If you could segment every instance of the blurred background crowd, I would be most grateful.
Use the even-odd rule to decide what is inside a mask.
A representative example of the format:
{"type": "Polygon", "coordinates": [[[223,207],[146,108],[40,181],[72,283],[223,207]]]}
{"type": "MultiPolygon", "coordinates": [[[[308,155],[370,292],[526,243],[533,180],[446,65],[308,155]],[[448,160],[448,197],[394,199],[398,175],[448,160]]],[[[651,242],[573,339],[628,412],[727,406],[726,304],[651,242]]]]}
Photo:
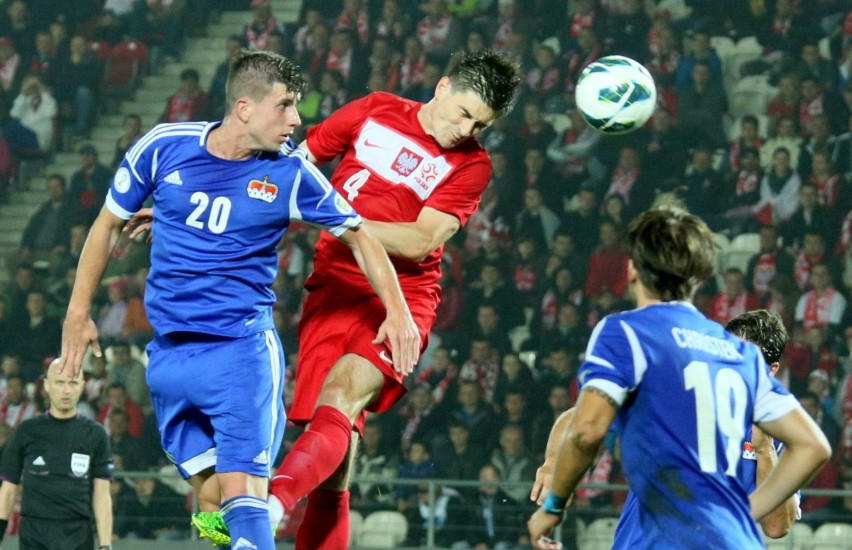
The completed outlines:
{"type": "MultiPolygon", "coordinates": [[[[604,315],[631,307],[627,290],[624,233],[630,218],[662,198],[679,201],[709,222],[719,245],[716,275],[701,287],[695,305],[721,323],[759,306],[780,315],[791,337],[778,376],[824,430],[836,453],[810,487],[852,489],[852,312],[847,306],[852,276],[852,12],[843,0],[436,0],[303,0],[296,21],[282,23],[268,0],[0,0],[0,204],[28,185],[26,165],[62,151],[78,153],[80,165],[71,177],[47,172],[44,202],[27,223],[18,248],[6,261],[11,276],[0,297],[0,445],[20,422],[42,411],[41,381],[46,364],[59,353],[61,325],[81,248],[123,154],[147,129],[133,110],[133,95],[141,80],[182,59],[186,37],[200,36],[226,11],[245,10],[243,31],[225,39],[220,61],[209,85],[203,87],[196,67],[182,69],[158,121],[217,120],[223,115],[228,61],[241,48],[274,50],[298,61],[313,85],[299,105],[304,131],[353,98],[378,90],[428,102],[437,80],[453,66],[461,49],[495,48],[520,62],[527,79],[513,112],[480,136],[493,161],[493,177],[477,214],[446,247],[439,320],[404,403],[367,423],[357,473],[415,478],[532,481],[553,422],[578,396],[576,373],[592,328],[604,315]],[[643,62],[655,77],[660,105],[643,129],[625,136],[602,136],[586,126],[572,103],[576,79],[587,64],[605,54],[623,54],[643,62]],[[125,126],[111,159],[101,160],[91,142],[101,116],[122,114],[125,126]]],[[[145,346],[152,336],[143,305],[148,258],[146,241],[120,239],[94,313],[107,357],[87,359],[84,412],[109,430],[118,469],[138,471],[170,467],[159,445],[145,378],[145,346]]],[[[521,543],[529,508],[528,487],[498,491],[443,489],[438,497],[443,543],[521,543]],[[500,519],[463,532],[452,526],[481,523],[487,501],[500,519]]],[[[145,538],[187,536],[186,497],[161,482],[148,478],[115,482],[116,533],[145,538]],[[164,520],[151,502],[172,503],[175,521],[164,520]]],[[[310,271],[316,230],[296,225],[280,242],[275,319],[294,368],[303,280],[310,271]]],[[[353,486],[353,509],[402,511],[409,519],[412,545],[422,537],[424,491],[388,484],[358,483],[353,486]]],[[[852,497],[806,496],[802,503],[804,522],[852,521],[852,497]]],[[[615,513],[625,495],[584,489],[576,496],[574,511],[583,518],[615,513]]],[[[592,481],[622,481],[617,440],[606,444],[587,478],[592,481]]]]}

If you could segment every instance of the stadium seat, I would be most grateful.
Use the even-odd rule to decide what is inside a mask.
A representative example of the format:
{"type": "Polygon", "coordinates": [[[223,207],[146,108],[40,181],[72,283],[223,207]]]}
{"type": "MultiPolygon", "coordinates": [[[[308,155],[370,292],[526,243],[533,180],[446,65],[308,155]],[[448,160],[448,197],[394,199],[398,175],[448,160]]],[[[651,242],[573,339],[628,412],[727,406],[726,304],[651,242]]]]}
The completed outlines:
{"type": "Polygon", "coordinates": [[[768,79],[768,75],[751,75],[742,78],[731,88],[729,114],[737,120],[744,115],[749,114],[757,115],[766,113],[767,107],[772,96],[776,93],[776,89],[769,85],[768,79]]]}
{"type": "Polygon", "coordinates": [[[749,36],[741,39],[736,43],[734,48],[729,57],[726,67],[726,80],[731,83],[735,83],[740,80],[741,74],[741,69],[744,64],[761,58],[763,53],[763,48],[759,43],[756,38],[757,37],[749,36]]]}
{"type": "Polygon", "coordinates": [[[728,36],[721,35],[719,36],[711,36],[710,41],[711,46],[715,51],[720,58],[734,50],[734,41],[728,36]]]}
{"type": "Polygon", "coordinates": [[[523,351],[518,354],[519,355],[519,359],[531,369],[535,369],[537,355],[537,351],[523,351]]]}
{"type": "Polygon", "coordinates": [[[616,527],[618,523],[618,518],[602,518],[593,521],[585,528],[579,538],[579,542],[578,547],[584,550],[609,550],[612,546],[616,527]]]}
{"type": "Polygon", "coordinates": [[[733,41],[730,37],[724,36],[714,36],[710,38],[711,46],[716,52],[722,64],[722,69],[723,75],[727,73],[727,68],[731,57],[734,52],[735,46],[733,41]]]}
{"type": "Polygon", "coordinates": [[[364,521],[363,515],[359,512],[355,510],[350,510],[350,534],[349,547],[352,547],[356,541],[357,535],[364,521]]]}
{"type": "Polygon", "coordinates": [[[841,523],[827,523],[819,527],[813,534],[810,546],[810,550],[849,550],[852,546],[852,525],[841,523]]]}
{"type": "Polygon", "coordinates": [[[809,550],[813,534],[811,527],[804,523],[798,522],[793,524],[789,533],[784,537],[777,539],[771,539],[764,536],[764,543],[767,550],[809,550]]]}
{"type": "Polygon", "coordinates": [[[102,95],[109,100],[120,100],[130,98],[138,85],[148,61],[148,49],[144,43],[132,40],[126,40],[115,45],[107,56],[104,67],[104,74],[101,89],[102,95]]]}
{"type": "Polygon", "coordinates": [[[735,237],[731,242],[724,262],[725,268],[735,267],[739,268],[745,272],[750,258],[760,250],[760,237],[758,233],[745,233],[735,237]]]}
{"type": "Polygon", "coordinates": [[[571,128],[572,124],[570,119],[567,115],[559,113],[555,113],[553,114],[549,114],[544,116],[545,119],[557,133],[560,134],[571,128]]]}
{"type": "Polygon", "coordinates": [[[530,328],[525,325],[520,325],[515,327],[514,327],[508,331],[508,336],[510,340],[512,348],[514,352],[519,352],[523,343],[531,337],[530,328]]]}
{"type": "Polygon", "coordinates": [[[408,529],[408,522],[401,513],[393,511],[378,511],[370,514],[365,518],[358,531],[356,539],[359,547],[372,548],[397,548],[401,546],[407,535],[408,529]]]}
{"type": "Polygon", "coordinates": [[[826,59],[832,59],[832,54],[830,44],[830,37],[826,36],[819,40],[818,44],[819,52],[822,57],[826,59]]]}

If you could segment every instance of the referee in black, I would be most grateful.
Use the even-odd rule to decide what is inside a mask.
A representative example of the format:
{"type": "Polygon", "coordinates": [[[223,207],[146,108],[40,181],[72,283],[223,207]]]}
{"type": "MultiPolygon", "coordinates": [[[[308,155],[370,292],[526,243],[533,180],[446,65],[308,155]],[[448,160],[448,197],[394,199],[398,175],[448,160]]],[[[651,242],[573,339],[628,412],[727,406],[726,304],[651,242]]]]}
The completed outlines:
{"type": "Polygon", "coordinates": [[[18,485],[23,484],[21,519],[19,529],[19,549],[24,550],[92,550],[95,546],[93,519],[96,526],[100,550],[111,549],[113,519],[110,486],[112,474],[111,452],[107,435],[103,427],[91,420],[77,415],[77,405],[84,387],[82,372],[76,379],[69,378],[70,368],[59,374],[58,359],[49,366],[44,388],[49,400],[48,413],[23,421],[13,433],[0,460],[0,529],[5,532],[13,508],[18,485]]]}

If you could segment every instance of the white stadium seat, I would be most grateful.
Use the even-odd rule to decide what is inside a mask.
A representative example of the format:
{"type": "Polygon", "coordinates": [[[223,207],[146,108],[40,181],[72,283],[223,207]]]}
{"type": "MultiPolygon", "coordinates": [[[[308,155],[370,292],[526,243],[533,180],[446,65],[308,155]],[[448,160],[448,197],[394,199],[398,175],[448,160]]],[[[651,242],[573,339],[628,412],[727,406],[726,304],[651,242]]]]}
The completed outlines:
{"type": "Polygon", "coordinates": [[[403,514],[393,511],[377,511],[367,516],[359,528],[356,539],[359,547],[370,548],[397,548],[401,546],[407,535],[408,529],[408,523],[403,514]]]}
{"type": "Polygon", "coordinates": [[[821,526],[815,531],[811,540],[810,550],[848,550],[852,549],[852,525],[840,523],[828,523],[821,526]]]}

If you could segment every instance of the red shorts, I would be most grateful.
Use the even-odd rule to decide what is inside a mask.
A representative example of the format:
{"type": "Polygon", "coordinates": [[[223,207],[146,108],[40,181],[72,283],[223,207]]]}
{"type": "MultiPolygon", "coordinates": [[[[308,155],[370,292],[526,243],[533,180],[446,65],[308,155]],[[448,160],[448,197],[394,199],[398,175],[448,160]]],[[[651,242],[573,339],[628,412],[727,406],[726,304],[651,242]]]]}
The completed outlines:
{"type": "MultiPolygon", "coordinates": [[[[404,376],[397,372],[381,355],[390,356],[390,348],[387,342],[377,345],[371,344],[386,316],[386,310],[380,299],[373,293],[345,294],[333,285],[327,284],[316,288],[312,288],[305,301],[299,332],[299,349],[294,396],[288,410],[288,419],[303,426],[312,418],[315,406],[326,377],[336,362],[346,354],[353,353],[365,358],[383,373],[385,380],[383,389],[379,395],[366,409],[372,412],[382,412],[389,409],[404,396],[407,390],[403,384],[404,376]]],[[[408,304],[421,337],[421,355],[427,346],[429,333],[435,321],[437,299],[413,300],[409,296],[408,304]]],[[[355,423],[355,428],[361,433],[368,412],[362,411],[355,423]]]]}

